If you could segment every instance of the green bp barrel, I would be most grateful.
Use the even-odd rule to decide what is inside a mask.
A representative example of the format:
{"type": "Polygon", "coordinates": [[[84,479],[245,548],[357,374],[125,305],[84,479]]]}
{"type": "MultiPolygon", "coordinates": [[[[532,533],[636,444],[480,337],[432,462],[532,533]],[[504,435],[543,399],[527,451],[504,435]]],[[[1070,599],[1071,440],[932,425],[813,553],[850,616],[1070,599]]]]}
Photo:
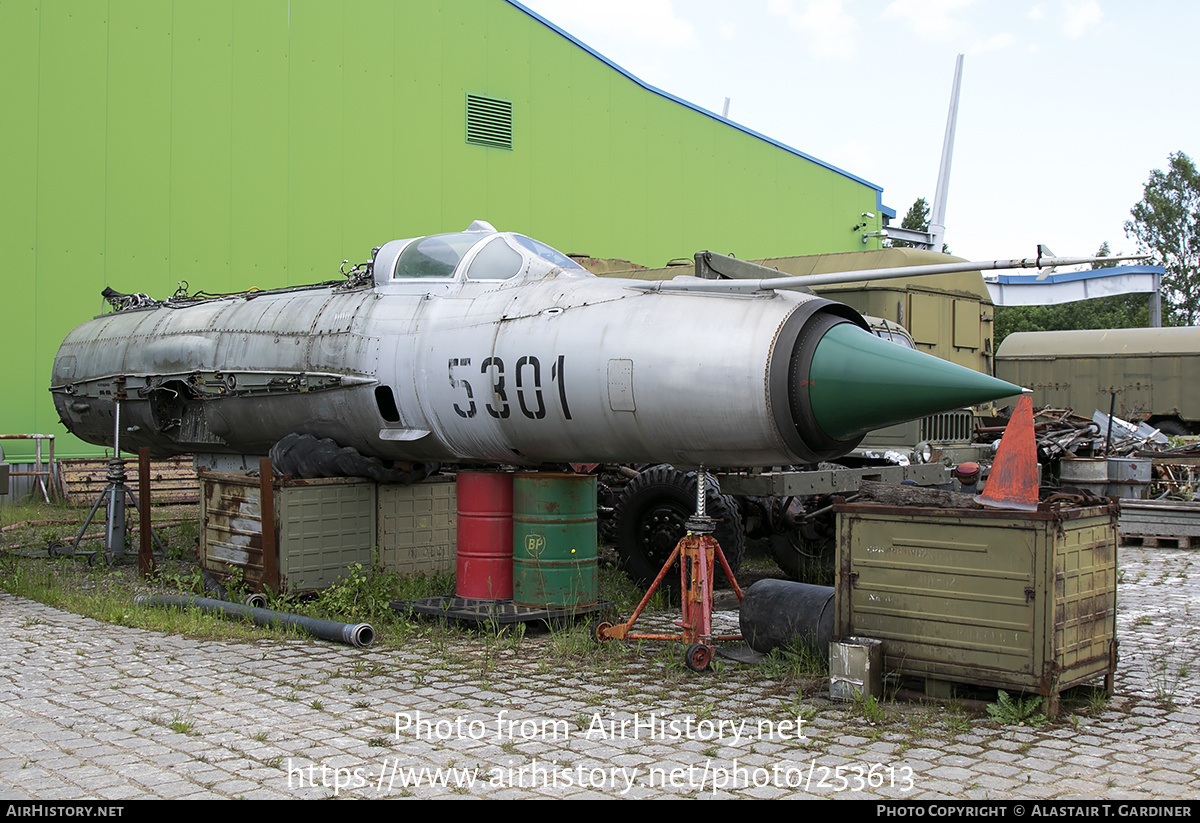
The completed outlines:
{"type": "Polygon", "coordinates": [[[598,599],[597,558],[596,480],[594,476],[546,472],[517,474],[514,481],[513,496],[513,600],[516,605],[534,608],[568,608],[594,605],[598,599]]]}

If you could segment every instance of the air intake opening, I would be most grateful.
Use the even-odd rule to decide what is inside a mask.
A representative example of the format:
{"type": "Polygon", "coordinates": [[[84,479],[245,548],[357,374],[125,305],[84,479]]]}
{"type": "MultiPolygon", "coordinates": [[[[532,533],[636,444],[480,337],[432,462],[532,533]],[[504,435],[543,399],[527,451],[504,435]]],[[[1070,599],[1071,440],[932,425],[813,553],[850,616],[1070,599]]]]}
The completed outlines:
{"type": "Polygon", "coordinates": [[[399,422],[400,417],[393,393],[389,386],[381,385],[376,388],[374,393],[379,412],[385,421],[392,423],[399,422]]]}

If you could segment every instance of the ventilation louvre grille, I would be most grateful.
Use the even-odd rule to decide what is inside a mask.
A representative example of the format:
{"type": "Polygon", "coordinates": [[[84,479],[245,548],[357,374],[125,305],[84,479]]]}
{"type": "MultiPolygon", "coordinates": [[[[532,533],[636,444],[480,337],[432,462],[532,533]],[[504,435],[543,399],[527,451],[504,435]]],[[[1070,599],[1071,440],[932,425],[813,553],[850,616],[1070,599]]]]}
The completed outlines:
{"type": "Polygon", "coordinates": [[[467,94],[466,143],[471,144],[513,150],[512,112],[512,102],[488,97],[467,94]]]}
{"type": "Polygon", "coordinates": [[[970,443],[973,435],[974,417],[968,408],[941,413],[923,418],[921,422],[921,439],[933,443],[970,443]]]}

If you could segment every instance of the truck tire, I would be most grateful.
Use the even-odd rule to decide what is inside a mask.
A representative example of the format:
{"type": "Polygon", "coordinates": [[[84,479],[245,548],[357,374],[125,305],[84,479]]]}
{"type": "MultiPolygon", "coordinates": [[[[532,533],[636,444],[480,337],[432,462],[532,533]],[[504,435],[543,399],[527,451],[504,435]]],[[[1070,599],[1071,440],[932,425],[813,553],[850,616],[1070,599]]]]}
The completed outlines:
{"type": "MultiPolygon", "coordinates": [[[[695,513],[696,479],[694,473],[683,473],[668,465],[660,465],[646,470],[630,481],[621,494],[614,509],[614,529],[616,548],[625,572],[641,586],[648,587],[656,577],[677,543],[685,534],[685,521],[695,513]]],[[[707,484],[706,507],[708,516],[716,521],[714,534],[735,576],[745,551],[745,535],[737,503],[732,496],[721,494],[715,480],[710,477],[707,484]]],[[[661,584],[678,591],[680,583],[677,563],[674,572],[668,572],[661,584]]],[[[729,583],[717,563],[714,585],[725,586],[729,583]]]]}
{"type": "Polygon", "coordinates": [[[819,585],[828,585],[832,579],[835,551],[834,538],[830,536],[821,536],[814,540],[808,539],[798,531],[772,534],[768,539],[772,555],[780,569],[792,580],[819,585]]]}
{"type": "Polygon", "coordinates": [[[1149,424],[1158,429],[1163,434],[1169,436],[1186,436],[1191,434],[1186,425],[1179,421],[1172,419],[1165,419],[1149,424]]]}

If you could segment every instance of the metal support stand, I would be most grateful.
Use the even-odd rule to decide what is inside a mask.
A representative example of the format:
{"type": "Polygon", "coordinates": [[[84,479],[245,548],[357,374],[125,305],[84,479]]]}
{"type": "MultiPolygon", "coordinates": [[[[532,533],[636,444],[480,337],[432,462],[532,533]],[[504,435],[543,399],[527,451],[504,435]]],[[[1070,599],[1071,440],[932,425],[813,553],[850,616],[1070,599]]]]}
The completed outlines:
{"type": "Polygon", "coordinates": [[[706,513],[707,473],[702,465],[697,473],[697,490],[696,513],[686,523],[687,532],[676,546],[628,621],[621,624],[601,623],[597,628],[598,640],[625,639],[677,640],[687,644],[682,661],[692,671],[703,671],[709,667],[713,654],[713,644],[717,641],[742,639],[740,635],[714,636],[712,632],[712,591],[715,561],[719,562],[739,600],[743,600],[743,594],[719,544],[713,536],[714,522],[706,513]],[[676,560],[680,562],[681,588],[681,620],[676,623],[682,631],[678,634],[643,634],[630,631],[676,560]]]}
{"type": "MultiPolygon", "coordinates": [[[[54,451],[55,447],[55,436],[51,434],[0,434],[0,440],[33,440],[35,444],[35,453],[32,471],[9,471],[9,477],[33,477],[34,488],[40,488],[41,494],[46,503],[59,502],[61,496],[58,487],[58,474],[54,451]],[[42,441],[47,441],[49,451],[48,464],[43,460],[42,441]]],[[[0,459],[2,459],[2,449],[0,449],[0,459]]]]}
{"type": "MultiPolygon", "coordinates": [[[[125,460],[120,457],[121,403],[125,398],[123,385],[118,390],[114,407],[114,457],[108,461],[106,474],[107,484],[96,500],[71,546],[71,554],[78,553],[79,546],[97,511],[102,505],[106,505],[106,519],[103,556],[106,562],[111,563],[124,556],[126,547],[126,500],[135,510],[139,507],[130,489],[126,484],[125,460]]],[[[165,548],[154,530],[150,530],[158,555],[165,556],[165,548]]],[[[149,482],[149,476],[139,478],[143,485],[149,482]]],[[[96,553],[90,552],[89,562],[94,562],[96,553]]],[[[55,545],[51,545],[50,553],[54,554],[55,545]]]]}

